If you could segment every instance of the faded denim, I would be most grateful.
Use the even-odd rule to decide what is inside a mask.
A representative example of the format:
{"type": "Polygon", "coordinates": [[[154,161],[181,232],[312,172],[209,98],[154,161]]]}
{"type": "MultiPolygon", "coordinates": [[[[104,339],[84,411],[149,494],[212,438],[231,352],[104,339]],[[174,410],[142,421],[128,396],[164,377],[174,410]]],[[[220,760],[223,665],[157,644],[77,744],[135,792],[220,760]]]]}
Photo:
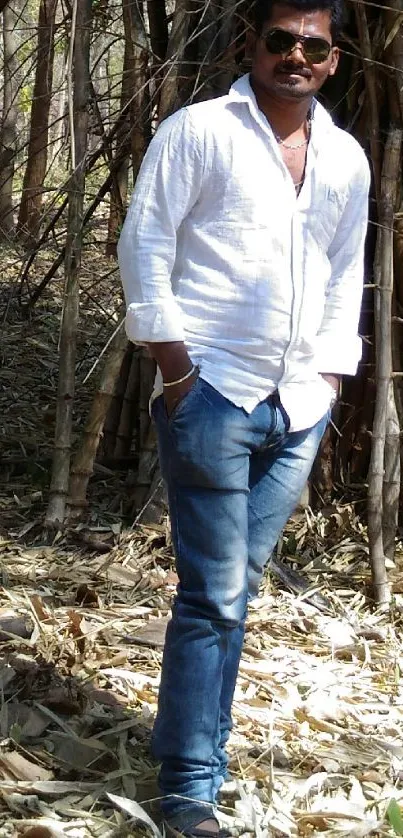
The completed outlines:
{"type": "Polygon", "coordinates": [[[200,813],[200,819],[209,815],[202,803],[214,804],[227,770],[225,747],[231,727],[231,707],[242,647],[248,598],[256,596],[264,568],[286,522],[299,500],[328,420],[328,413],[311,429],[290,433],[288,418],[276,394],[262,402],[249,414],[234,405],[200,377],[168,419],[162,395],[155,400],[152,411],[158,434],[161,469],[167,488],[179,583],[166,638],[157,716],[153,734],[153,752],[162,764],[159,778],[165,814],[180,828],[200,813]]]}

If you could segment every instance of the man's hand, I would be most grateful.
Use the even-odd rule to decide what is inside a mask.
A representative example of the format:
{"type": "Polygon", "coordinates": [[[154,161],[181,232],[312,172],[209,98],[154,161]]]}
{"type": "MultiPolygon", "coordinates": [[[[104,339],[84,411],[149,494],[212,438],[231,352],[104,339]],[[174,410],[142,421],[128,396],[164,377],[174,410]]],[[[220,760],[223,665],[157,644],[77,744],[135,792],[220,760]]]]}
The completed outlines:
{"type": "Polygon", "coordinates": [[[190,376],[180,384],[169,387],[164,387],[164,399],[168,416],[170,416],[173,411],[176,407],[188,393],[197,379],[199,372],[198,368],[196,366],[191,376],[190,376]]]}
{"type": "Polygon", "coordinates": [[[340,393],[340,388],[341,376],[336,374],[328,373],[321,373],[323,378],[332,388],[335,392],[337,398],[340,393]]]}
{"type": "MultiPolygon", "coordinates": [[[[178,380],[187,374],[191,370],[193,365],[183,342],[148,343],[149,352],[156,361],[161,372],[164,383],[178,380]]],[[[168,415],[169,416],[182,399],[190,390],[198,375],[198,371],[196,368],[192,375],[180,384],[170,387],[164,388],[164,398],[168,415]]]]}

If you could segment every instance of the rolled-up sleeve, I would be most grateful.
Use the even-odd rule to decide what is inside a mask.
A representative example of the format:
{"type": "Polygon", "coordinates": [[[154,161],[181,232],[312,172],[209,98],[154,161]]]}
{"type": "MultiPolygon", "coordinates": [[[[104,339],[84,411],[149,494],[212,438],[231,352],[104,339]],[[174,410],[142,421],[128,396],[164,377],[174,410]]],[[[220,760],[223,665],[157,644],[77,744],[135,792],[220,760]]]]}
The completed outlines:
{"type": "Polygon", "coordinates": [[[362,341],[358,334],[358,330],[363,288],[364,264],[364,250],[368,220],[368,196],[370,181],[370,174],[367,160],[362,156],[362,165],[350,187],[350,194],[328,253],[331,266],[331,275],[326,296],[324,316],[317,338],[317,357],[320,372],[355,375],[362,353],[362,341]]]}
{"type": "Polygon", "coordinates": [[[142,343],[180,341],[184,339],[181,310],[172,291],[171,276],[176,254],[176,233],[182,222],[197,200],[201,187],[203,171],[203,155],[187,109],[182,109],[162,123],[151,143],[143,161],[134,189],[131,202],[118,244],[119,267],[127,306],[126,331],[130,341],[142,343]]]}

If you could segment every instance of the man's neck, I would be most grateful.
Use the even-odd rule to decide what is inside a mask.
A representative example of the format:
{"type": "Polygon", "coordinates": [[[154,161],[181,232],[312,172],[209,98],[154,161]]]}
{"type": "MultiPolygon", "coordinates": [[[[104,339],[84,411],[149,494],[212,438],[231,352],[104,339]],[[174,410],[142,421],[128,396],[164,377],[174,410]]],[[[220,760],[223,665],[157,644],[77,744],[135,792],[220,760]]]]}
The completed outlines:
{"type": "Polygon", "coordinates": [[[296,134],[304,129],[306,125],[306,121],[312,104],[312,97],[306,99],[293,101],[289,100],[279,99],[265,91],[251,78],[250,82],[256,98],[259,109],[263,112],[276,135],[282,138],[286,138],[296,134]]]}

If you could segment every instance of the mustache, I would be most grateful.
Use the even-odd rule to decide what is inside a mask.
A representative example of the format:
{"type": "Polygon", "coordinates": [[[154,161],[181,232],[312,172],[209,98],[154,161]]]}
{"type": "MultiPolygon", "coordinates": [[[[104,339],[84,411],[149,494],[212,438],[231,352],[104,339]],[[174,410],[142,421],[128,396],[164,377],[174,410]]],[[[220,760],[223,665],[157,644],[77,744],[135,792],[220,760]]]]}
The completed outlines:
{"type": "Polygon", "coordinates": [[[276,73],[283,73],[299,75],[303,77],[309,78],[311,77],[311,73],[309,69],[295,63],[285,61],[280,64],[276,67],[276,73]]]}

